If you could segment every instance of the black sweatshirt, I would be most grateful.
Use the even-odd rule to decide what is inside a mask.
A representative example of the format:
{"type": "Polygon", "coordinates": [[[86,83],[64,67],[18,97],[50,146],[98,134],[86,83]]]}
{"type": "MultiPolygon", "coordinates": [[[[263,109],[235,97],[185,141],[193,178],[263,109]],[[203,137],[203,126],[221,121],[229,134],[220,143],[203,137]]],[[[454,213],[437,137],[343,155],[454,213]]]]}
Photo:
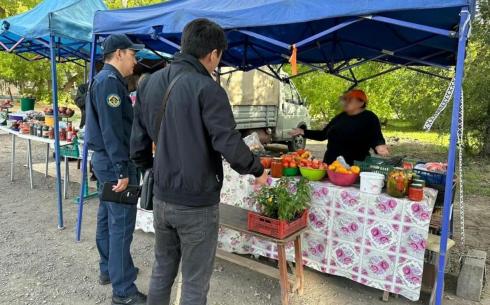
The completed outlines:
{"type": "Polygon", "coordinates": [[[369,154],[369,150],[379,145],[385,144],[385,140],[381,131],[381,126],[378,118],[372,111],[365,110],[357,115],[350,116],[343,112],[333,118],[323,130],[313,131],[315,130],[305,130],[304,136],[309,139],[320,141],[328,140],[327,149],[324,158],[324,162],[330,164],[339,156],[343,156],[349,164],[353,164],[354,160],[363,161],[369,154]]]}
{"type": "Polygon", "coordinates": [[[195,57],[184,54],[177,54],[171,65],[144,79],[140,84],[134,109],[134,118],[131,139],[131,158],[139,168],[149,168],[153,166],[155,179],[154,196],[161,201],[189,206],[207,206],[219,203],[223,178],[222,157],[226,159],[234,170],[241,174],[252,174],[257,177],[261,176],[264,170],[258,157],[254,156],[242,139],[239,131],[235,130],[236,125],[226,92],[214,81],[205,68],[195,57]],[[175,84],[169,96],[165,117],[158,132],[155,122],[157,114],[163,106],[164,94],[170,81],[181,73],[185,73],[175,84]],[[152,150],[152,142],[157,142],[155,161],[153,165],[152,150]],[[154,140],[158,133],[158,142],[154,140]]]}

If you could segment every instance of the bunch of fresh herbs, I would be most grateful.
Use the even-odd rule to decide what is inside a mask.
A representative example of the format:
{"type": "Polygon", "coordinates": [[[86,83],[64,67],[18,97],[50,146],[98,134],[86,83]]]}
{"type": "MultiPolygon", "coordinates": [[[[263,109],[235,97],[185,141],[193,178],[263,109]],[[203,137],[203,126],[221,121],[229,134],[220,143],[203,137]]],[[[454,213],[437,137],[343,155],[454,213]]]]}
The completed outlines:
{"type": "Polygon", "coordinates": [[[291,178],[283,177],[272,186],[264,186],[257,192],[256,199],[261,206],[262,214],[270,218],[288,221],[288,222],[294,220],[302,214],[305,209],[307,209],[310,203],[311,195],[311,189],[307,179],[301,178],[297,181],[291,178]]]}

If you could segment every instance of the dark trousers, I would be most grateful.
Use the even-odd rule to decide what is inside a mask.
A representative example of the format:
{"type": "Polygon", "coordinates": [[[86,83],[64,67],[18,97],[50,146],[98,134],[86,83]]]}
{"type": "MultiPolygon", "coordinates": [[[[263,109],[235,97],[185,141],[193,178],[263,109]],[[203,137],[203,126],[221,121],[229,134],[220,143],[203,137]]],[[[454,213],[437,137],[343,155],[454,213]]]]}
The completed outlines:
{"type": "Polygon", "coordinates": [[[178,272],[180,262],[182,262],[182,288],[181,305],[206,305],[210,279],[213,271],[217,244],[219,221],[219,204],[207,207],[189,207],[167,203],[154,198],[155,256],[148,297],[147,305],[169,305],[171,289],[178,272]]]}
{"type": "MultiPolygon", "coordinates": [[[[113,291],[113,295],[120,297],[127,297],[133,295],[137,292],[137,288],[134,283],[136,279],[137,275],[130,252],[130,248],[135,227],[137,208],[133,205],[128,205],[104,201],[100,200],[97,218],[96,241],[97,247],[100,257],[100,272],[111,279],[113,291]]],[[[100,192],[105,182],[113,182],[117,181],[115,174],[111,169],[111,165],[105,156],[96,156],[94,153],[93,163],[96,176],[99,182],[99,190],[100,192]]],[[[130,167],[130,184],[137,184],[136,175],[136,171],[134,167],[130,167]]]]}

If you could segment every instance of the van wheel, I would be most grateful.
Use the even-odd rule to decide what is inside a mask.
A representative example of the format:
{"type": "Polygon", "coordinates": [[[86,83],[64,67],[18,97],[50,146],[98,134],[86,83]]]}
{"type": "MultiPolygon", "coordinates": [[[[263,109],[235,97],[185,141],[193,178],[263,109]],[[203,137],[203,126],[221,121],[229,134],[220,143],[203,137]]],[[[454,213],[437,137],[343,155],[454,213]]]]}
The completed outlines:
{"type": "Polygon", "coordinates": [[[306,145],[306,139],[302,136],[301,136],[294,137],[294,138],[286,144],[288,144],[288,150],[292,152],[296,151],[300,149],[305,149],[306,145]]]}

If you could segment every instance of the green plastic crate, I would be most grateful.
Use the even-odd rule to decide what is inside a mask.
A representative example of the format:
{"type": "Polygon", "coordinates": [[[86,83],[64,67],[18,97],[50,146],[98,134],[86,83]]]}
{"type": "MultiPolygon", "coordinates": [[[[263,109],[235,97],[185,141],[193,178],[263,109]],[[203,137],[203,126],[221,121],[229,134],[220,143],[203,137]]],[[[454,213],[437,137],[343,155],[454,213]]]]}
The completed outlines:
{"type": "Polygon", "coordinates": [[[80,155],[79,152],[78,142],[76,138],[72,141],[72,143],[71,144],[67,144],[62,146],[60,146],[60,156],[62,157],[75,158],[79,158],[80,155]]]}
{"type": "Polygon", "coordinates": [[[382,174],[386,177],[394,168],[394,166],[392,165],[386,164],[387,160],[385,159],[374,157],[368,157],[363,161],[355,161],[354,164],[360,168],[361,172],[373,172],[377,173],[382,174]]]}

